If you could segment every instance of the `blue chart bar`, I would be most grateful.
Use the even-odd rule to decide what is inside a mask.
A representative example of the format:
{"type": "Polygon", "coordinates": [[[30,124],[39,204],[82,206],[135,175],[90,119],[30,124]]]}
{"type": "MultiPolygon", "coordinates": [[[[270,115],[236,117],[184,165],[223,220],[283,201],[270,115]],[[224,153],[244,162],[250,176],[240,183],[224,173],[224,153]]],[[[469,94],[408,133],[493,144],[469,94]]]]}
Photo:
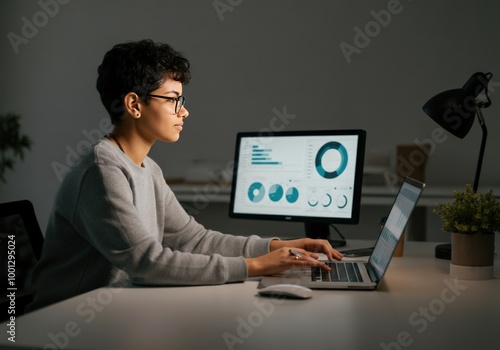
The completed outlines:
{"type": "Polygon", "coordinates": [[[258,145],[252,145],[251,162],[252,165],[280,165],[283,163],[281,162],[272,160],[272,157],[270,157],[270,153],[272,153],[272,149],[264,149],[258,148],[258,145]]]}

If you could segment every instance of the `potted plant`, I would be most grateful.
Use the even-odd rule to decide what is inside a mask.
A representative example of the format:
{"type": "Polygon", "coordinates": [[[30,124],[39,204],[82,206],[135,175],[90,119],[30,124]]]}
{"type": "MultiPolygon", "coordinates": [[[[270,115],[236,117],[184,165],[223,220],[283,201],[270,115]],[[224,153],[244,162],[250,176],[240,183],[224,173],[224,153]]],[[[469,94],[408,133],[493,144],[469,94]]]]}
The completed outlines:
{"type": "Polygon", "coordinates": [[[500,231],[500,201],[494,198],[492,189],[485,193],[476,193],[468,183],[464,191],[454,191],[454,197],[451,203],[438,204],[434,210],[442,219],[444,231],[452,233],[451,241],[452,251],[450,273],[452,277],[463,279],[488,279],[493,277],[495,231],[500,231]]]}
{"type": "Polygon", "coordinates": [[[6,184],[5,173],[7,169],[12,170],[15,163],[15,159],[18,158],[23,159],[24,153],[24,149],[29,149],[31,145],[31,141],[27,136],[22,134],[20,130],[20,125],[19,121],[21,116],[13,113],[8,113],[6,114],[0,114],[0,181],[6,184]]]}

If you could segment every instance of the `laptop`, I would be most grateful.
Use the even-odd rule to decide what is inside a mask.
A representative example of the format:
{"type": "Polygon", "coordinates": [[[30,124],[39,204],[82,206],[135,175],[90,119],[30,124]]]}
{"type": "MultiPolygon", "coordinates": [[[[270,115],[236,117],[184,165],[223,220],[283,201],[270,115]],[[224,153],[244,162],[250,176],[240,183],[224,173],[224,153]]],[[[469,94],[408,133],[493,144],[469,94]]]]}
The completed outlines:
{"type": "Polygon", "coordinates": [[[373,290],[378,288],[386,271],[409,218],[419,199],[426,184],[411,178],[406,177],[400,186],[386,221],[380,233],[373,250],[368,260],[347,260],[326,262],[333,270],[327,271],[318,267],[298,268],[292,268],[278,275],[264,276],[259,284],[259,288],[277,284],[298,284],[313,289],[358,289],[373,290]]]}

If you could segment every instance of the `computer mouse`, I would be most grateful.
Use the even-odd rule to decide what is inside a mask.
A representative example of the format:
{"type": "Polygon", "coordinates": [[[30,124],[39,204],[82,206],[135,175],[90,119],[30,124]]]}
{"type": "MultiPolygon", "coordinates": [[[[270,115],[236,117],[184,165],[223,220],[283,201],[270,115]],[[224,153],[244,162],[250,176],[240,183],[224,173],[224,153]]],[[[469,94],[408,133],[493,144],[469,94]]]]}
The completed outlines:
{"type": "Polygon", "coordinates": [[[313,293],[311,289],[300,285],[294,284],[277,284],[268,286],[258,290],[258,293],[263,296],[276,297],[283,297],[301,299],[306,299],[311,298],[313,293]]]}

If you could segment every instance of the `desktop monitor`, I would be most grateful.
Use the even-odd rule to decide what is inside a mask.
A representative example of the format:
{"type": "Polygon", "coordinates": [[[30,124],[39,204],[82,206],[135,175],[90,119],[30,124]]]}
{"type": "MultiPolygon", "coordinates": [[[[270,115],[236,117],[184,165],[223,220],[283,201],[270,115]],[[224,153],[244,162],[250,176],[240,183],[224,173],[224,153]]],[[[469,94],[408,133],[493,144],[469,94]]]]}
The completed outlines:
{"type": "MultiPolygon", "coordinates": [[[[355,224],[359,222],[361,194],[366,136],[366,131],[356,130],[291,131],[266,133],[262,132],[241,132],[237,133],[229,216],[234,218],[304,222],[306,237],[329,239],[330,225],[337,224],[355,224]]],[[[346,241],[332,242],[334,246],[344,245],[346,241]]]]}

